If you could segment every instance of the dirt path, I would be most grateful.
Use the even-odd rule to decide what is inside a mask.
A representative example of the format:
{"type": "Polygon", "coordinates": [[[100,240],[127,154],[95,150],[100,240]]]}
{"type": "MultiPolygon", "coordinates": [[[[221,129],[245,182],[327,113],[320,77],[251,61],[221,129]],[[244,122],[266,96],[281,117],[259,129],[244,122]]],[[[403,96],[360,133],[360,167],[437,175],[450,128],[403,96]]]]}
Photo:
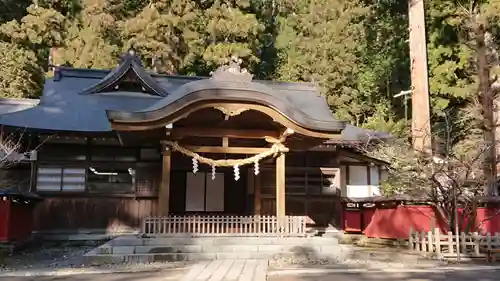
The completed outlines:
{"type": "Polygon", "coordinates": [[[500,272],[500,268],[496,268],[486,269],[482,267],[478,268],[463,266],[465,267],[454,270],[441,270],[437,269],[433,270],[408,272],[399,272],[396,270],[389,272],[385,272],[378,270],[362,270],[356,271],[352,270],[339,270],[336,272],[331,271],[322,273],[308,273],[294,274],[290,272],[281,275],[269,274],[267,281],[274,281],[355,281],[399,281],[403,280],[408,281],[442,281],[446,280],[461,281],[479,280],[484,281],[494,281],[498,280],[500,272]]]}

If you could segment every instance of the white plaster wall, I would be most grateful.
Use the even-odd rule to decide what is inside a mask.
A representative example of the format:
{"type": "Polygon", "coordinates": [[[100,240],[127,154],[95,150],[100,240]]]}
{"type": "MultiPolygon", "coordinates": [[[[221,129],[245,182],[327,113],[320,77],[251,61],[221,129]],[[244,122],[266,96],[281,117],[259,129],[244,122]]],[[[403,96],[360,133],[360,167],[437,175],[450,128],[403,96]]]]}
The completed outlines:
{"type": "Polygon", "coordinates": [[[381,195],[380,188],[380,175],[379,171],[380,167],[378,166],[370,166],[370,194],[371,192],[370,196],[377,196],[381,195]]]}
{"type": "Polygon", "coordinates": [[[340,180],[341,196],[348,196],[347,191],[347,181],[346,183],[347,175],[347,170],[346,166],[340,166],[340,180]]]}
{"type": "Polygon", "coordinates": [[[349,166],[348,171],[349,174],[347,186],[347,197],[366,197],[370,196],[369,191],[370,187],[368,184],[368,171],[366,166],[349,166]]]}

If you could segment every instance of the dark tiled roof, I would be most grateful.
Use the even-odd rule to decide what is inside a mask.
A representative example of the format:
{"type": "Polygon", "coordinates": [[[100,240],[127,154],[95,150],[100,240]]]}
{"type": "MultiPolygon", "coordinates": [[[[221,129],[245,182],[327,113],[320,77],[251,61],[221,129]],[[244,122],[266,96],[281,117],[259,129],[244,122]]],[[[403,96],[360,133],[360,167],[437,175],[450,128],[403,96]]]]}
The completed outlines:
{"type": "MultiPolygon", "coordinates": [[[[375,131],[357,127],[349,124],[348,123],[342,133],[342,142],[347,144],[350,143],[354,143],[362,141],[370,140],[383,139],[387,139],[393,137],[388,133],[375,131]]],[[[328,144],[335,144],[339,142],[336,140],[331,140],[326,142],[328,144]]]]}
{"type": "Polygon", "coordinates": [[[8,113],[13,112],[19,111],[33,107],[39,104],[39,100],[33,99],[16,99],[0,98],[0,114],[8,113]]]}
{"type": "Polygon", "coordinates": [[[51,79],[46,82],[43,96],[41,97],[39,105],[27,109],[4,114],[0,114],[0,124],[10,126],[41,130],[68,131],[95,132],[104,132],[112,130],[104,110],[108,109],[136,111],[152,105],[161,98],[147,95],[131,95],[127,93],[99,94],[90,96],[86,95],[79,95],[77,91],[93,84],[99,80],[94,79],[70,77],[65,77],[58,81],[51,79]]]}
{"type": "MultiPolygon", "coordinates": [[[[125,56],[121,64],[114,70],[79,69],[62,67],[58,68],[54,76],[46,81],[43,94],[39,102],[35,100],[22,100],[6,99],[0,100],[0,124],[8,126],[39,130],[87,132],[108,132],[112,130],[106,111],[115,112],[143,112],[157,109],[163,106],[170,104],[182,95],[191,95],[185,89],[200,84],[211,84],[207,77],[173,76],[147,73],[140,65],[133,56],[125,56]],[[127,71],[133,71],[149,93],[115,92],[99,93],[104,89],[111,86],[117,80],[126,75],[127,71]]],[[[314,124],[324,126],[325,130],[330,130],[334,127],[344,127],[343,123],[335,120],[325,100],[319,93],[313,83],[296,83],[252,80],[249,87],[254,90],[265,89],[273,99],[290,108],[292,113],[298,116],[305,116],[314,124]]],[[[343,137],[347,141],[354,140],[368,132],[353,126],[347,126],[343,133],[343,137]]],[[[224,81],[219,85],[224,85],[231,89],[242,89],[242,84],[224,81]]]]}
{"type": "MultiPolygon", "coordinates": [[[[56,76],[46,81],[43,94],[38,105],[29,107],[20,103],[12,102],[12,106],[8,106],[1,111],[0,118],[0,124],[10,126],[44,130],[95,132],[104,132],[112,130],[106,115],[106,110],[131,112],[140,111],[169,102],[171,96],[164,97],[142,93],[117,92],[90,94],[80,94],[85,90],[91,88],[102,81],[111,71],[67,68],[60,68],[56,76]]],[[[253,81],[252,83],[270,88],[276,96],[285,101],[294,105],[311,118],[325,122],[336,122],[332,115],[330,110],[325,101],[318,93],[313,85],[297,83],[284,83],[265,81],[253,81]]],[[[186,77],[159,75],[151,75],[152,79],[168,93],[175,91],[188,83],[208,79],[208,77],[186,77]]]]}

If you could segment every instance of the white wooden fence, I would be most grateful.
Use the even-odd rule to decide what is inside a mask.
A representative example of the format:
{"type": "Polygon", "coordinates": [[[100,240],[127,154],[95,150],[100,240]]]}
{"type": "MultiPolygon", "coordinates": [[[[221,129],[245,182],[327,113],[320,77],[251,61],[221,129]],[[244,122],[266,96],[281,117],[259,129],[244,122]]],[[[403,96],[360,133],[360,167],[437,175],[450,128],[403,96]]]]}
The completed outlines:
{"type": "Polygon", "coordinates": [[[467,256],[482,256],[488,250],[500,248],[500,233],[481,235],[477,233],[460,233],[458,237],[450,232],[443,234],[437,228],[433,231],[425,232],[415,232],[410,229],[409,245],[409,249],[427,253],[434,253],[439,257],[456,256],[458,251],[467,256]]]}
{"type": "Polygon", "coordinates": [[[306,236],[306,216],[288,216],[281,218],[274,216],[168,216],[166,217],[148,217],[143,220],[142,229],[143,234],[150,235],[166,235],[215,236],[306,236]]]}

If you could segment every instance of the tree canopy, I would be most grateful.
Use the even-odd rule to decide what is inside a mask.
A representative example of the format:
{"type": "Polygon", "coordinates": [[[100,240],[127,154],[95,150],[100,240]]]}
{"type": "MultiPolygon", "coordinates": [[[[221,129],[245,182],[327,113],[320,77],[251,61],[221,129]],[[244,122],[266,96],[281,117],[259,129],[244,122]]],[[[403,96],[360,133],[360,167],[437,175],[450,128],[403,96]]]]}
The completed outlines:
{"type": "MultiPolygon", "coordinates": [[[[207,75],[232,55],[240,57],[257,78],[312,82],[318,85],[336,117],[370,129],[388,131],[400,136],[407,134],[409,122],[404,118],[411,115],[411,102],[393,96],[410,88],[410,64],[409,59],[407,2],[395,0],[242,0],[238,1],[220,0],[193,1],[187,0],[48,0],[28,1],[0,0],[0,7],[0,95],[7,97],[35,97],[40,96],[51,48],[58,54],[52,58],[55,64],[87,68],[115,68],[120,54],[132,46],[139,52],[146,67],[162,73],[192,75],[207,75]]],[[[469,126],[474,116],[472,108],[477,99],[477,83],[476,50],[472,31],[479,25],[485,26],[489,53],[492,64],[492,75],[498,73],[497,53],[499,4],[492,0],[471,1],[476,5],[470,10],[469,0],[426,0],[429,71],[433,125],[437,133],[450,119],[457,137],[452,145],[465,146],[478,134],[476,126],[469,126]]]]}

